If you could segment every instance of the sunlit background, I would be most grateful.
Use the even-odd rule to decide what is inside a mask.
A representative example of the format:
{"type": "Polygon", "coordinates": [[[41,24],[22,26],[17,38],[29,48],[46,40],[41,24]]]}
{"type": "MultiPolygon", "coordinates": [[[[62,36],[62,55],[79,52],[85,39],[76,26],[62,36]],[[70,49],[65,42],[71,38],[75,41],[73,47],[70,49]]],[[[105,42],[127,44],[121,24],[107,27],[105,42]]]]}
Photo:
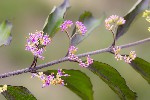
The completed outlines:
{"type": "MultiPolygon", "coordinates": [[[[33,55],[29,52],[25,50],[26,38],[28,35],[28,33],[35,32],[35,30],[42,30],[43,25],[48,15],[54,6],[59,6],[64,0],[0,0],[0,21],[7,19],[11,21],[13,25],[12,33],[13,39],[10,46],[2,47],[0,49],[0,74],[1,74],[19,69],[25,68],[30,66],[33,59],[33,55]]],[[[138,0],[70,0],[71,7],[68,12],[66,18],[74,21],[78,20],[79,15],[85,11],[91,11],[94,17],[99,18],[105,11],[107,17],[113,14],[119,15],[120,16],[124,16],[136,2],[138,0]]],[[[28,88],[38,100],[82,100],[78,96],[65,87],[57,85],[58,86],[52,86],[44,88],[41,88],[42,84],[37,78],[30,79],[31,73],[26,73],[28,74],[23,74],[3,79],[0,79],[0,84],[5,84],[17,86],[24,86],[28,88]]],[[[119,71],[122,76],[126,79],[127,84],[132,90],[136,92],[139,100],[149,100],[150,96],[150,85],[130,66],[122,61],[117,62],[112,54],[106,53],[102,53],[104,54],[100,54],[92,56],[95,60],[110,64],[112,66],[119,71]]],[[[79,67],[76,63],[65,62],[60,64],[58,64],[41,70],[62,68],[71,69],[78,69],[84,72],[89,76],[91,80],[93,85],[94,95],[94,100],[120,100],[116,94],[100,79],[87,69],[79,67]]],[[[82,53],[90,51],[107,47],[112,43],[112,34],[106,30],[103,23],[101,26],[94,30],[92,34],[88,38],[78,45],[78,53],[82,53]]],[[[65,33],[58,32],[53,39],[52,44],[47,47],[47,51],[44,53],[45,59],[44,61],[39,59],[37,64],[40,64],[54,60],[64,57],[68,49],[69,41],[65,33]]],[[[149,25],[145,20],[140,14],[136,19],[129,29],[127,33],[117,41],[117,44],[124,44],[146,38],[150,37],[150,33],[146,30],[149,25]]],[[[142,58],[150,62],[150,53],[149,55],[150,47],[149,49],[150,43],[145,43],[140,45],[126,49],[122,50],[122,53],[128,54],[132,50],[136,50],[137,56],[142,58]]],[[[0,96],[0,100],[6,100],[1,94],[0,96]]]]}

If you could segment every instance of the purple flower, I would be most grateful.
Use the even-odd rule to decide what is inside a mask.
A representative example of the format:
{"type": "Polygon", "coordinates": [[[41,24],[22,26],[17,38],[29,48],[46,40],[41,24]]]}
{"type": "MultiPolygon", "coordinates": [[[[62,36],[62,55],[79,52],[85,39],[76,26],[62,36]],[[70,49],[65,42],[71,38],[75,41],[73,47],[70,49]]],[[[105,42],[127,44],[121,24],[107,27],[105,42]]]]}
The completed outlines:
{"type": "Polygon", "coordinates": [[[75,52],[79,49],[74,46],[70,46],[69,51],[69,53],[75,54],[75,52]]]}
{"type": "Polygon", "coordinates": [[[67,21],[64,21],[62,25],[60,27],[62,32],[67,31],[67,29],[71,27],[73,24],[74,23],[70,20],[65,20],[67,21]]]}
{"type": "MultiPolygon", "coordinates": [[[[86,35],[85,34],[87,31],[87,29],[83,23],[79,21],[76,21],[75,26],[76,26],[76,30],[77,32],[75,33],[78,33],[82,35],[86,35]]],[[[74,23],[70,20],[68,20],[64,21],[64,22],[60,27],[62,32],[66,31],[67,33],[67,29],[71,27],[73,24],[74,23]]]]}
{"type": "Polygon", "coordinates": [[[76,52],[78,48],[77,48],[74,46],[70,46],[69,51],[69,57],[68,55],[69,60],[72,60],[77,61],[78,59],[79,58],[75,55],[75,51],[76,52]]]}
{"type": "Polygon", "coordinates": [[[42,53],[43,53],[45,49],[43,48],[46,46],[50,43],[51,43],[51,38],[50,40],[49,35],[43,35],[45,34],[41,31],[37,31],[33,34],[34,33],[29,33],[29,38],[27,38],[27,42],[25,50],[30,51],[31,51],[33,55],[38,57],[42,59],[44,59],[43,55],[42,57],[42,53]]]}
{"type": "Polygon", "coordinates": [[[69,51],[68,59],[71,60],[76,61],[80,64],[78,65],[82,67],[87,67],[91,64],[93,63],[93,59],[92,58],[91,59],[89,55],[87,56],[87,60],[84,64],[81,59],[77,58],[79,57],[75,55],[75,51],[76,52],[78,48],[77,48],[74,46],[70,46],[69,51]]]}
{"type": "Polygon", "coordinates": [[[67,73],[66,75],[64,71],[61,70],[63,69],[58,69],[58,70],[57,74],[61,77],[62,76],[69,76],[67,73]]]}
{"type": "Polygon", "coordinates": [[[85,63],[81,62],[80,64],[79,62],[79,66],[83,67],[87,67],[89,66],[85,63]]]}
{"type": "Polygon", "coordinates": [[[33,52],[33,55],[38,57],[42,59],[44,59],[44,56],[43,58],[42,54],[44,51],[44,49],[42,48],[39,49],[33,52]]]}
{"type": "Polygon", "coordinates": [[[36,34],[29,33],[29,38],[27,40],[28,43],[36,43],[37,44],[38,43],[38,39],[36,35],[36,34]]]}
{"type": "Polygon", "coordinates": [[[50,40],[49,35],[44,35],[41,42],[42,45],[47,45],[51,42],[51,38],[50,40]]]}
{"type": "Polygon", "coordinates": [[[36,73],[32,74],[31,78],[36,77],[38,78],[42,81],[43,85],[42,83],[42,88],[43,88],[50,85],[58,85],[56,84],[67,85],[65,84],[63,79],[61,79],[62,76],[66,76],[65,77],[70,75],[66,74],[65,73],[65,72],[61,70],[63,69],[58,69],[58,71],[56,75],[53,74],[55,73],[51,73],[51,74],[47,76],[48,75],[43,74],[43,72],[36,73]]]}
{"type": "Polygon", "coordinates": [[[87,59],[87,64],[89,64],[89,65],[93,63],[93,59],[91,58],[90,57],[88,54],[87,59]]]}
{"type": "Polygon", "coordinates": [[[76,27],[78,32],[83,35],[85,35],[85,34],[87,31],[87,29],[82,22],[77,21],[76,23],[76,27]]]}
{"type": "Polygon", "coordinates": [[[79,62],[79,66],[83,67],[87,67],[91,64],[93,63],[93,59],[89,57],[91,56],[88,55],[87,57],[87,61],[85,63],[81,61],[79,62]]]}

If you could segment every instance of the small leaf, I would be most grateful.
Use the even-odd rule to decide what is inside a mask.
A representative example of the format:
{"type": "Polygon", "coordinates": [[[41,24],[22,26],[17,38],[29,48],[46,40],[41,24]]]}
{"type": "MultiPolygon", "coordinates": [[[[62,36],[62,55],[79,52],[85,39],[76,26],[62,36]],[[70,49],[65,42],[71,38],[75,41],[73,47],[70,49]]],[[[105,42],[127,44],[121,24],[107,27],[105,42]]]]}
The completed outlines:
{"type": "Polygon", "coordinates": [[[64,16],[67,10],[70,6],[69,4],[69,0],[64,0],[64,2],[58,7],[56,8],[55,6],[49,15],[45,23],[43,30],[44,33],[46,33],[51,37],[53,37],[60,28],[60,26],[64,20],[64,16]]]}
{"type": "Polygon", "coordinates": [[[22,86],[8,86],[6,91],[2,92],[2,95],[8,100],[37,100],[31,93],[28,89],[22,86]]]}
{"type": "MultiPolygon", "coordinates": [[[[62,77],[63,80],[64,78],[64,82],[68,84],[64,86],[68,87],[66,88],[70,88],[69,89],[80,97],[83,99],[81,100],[93,100],[93,94],[92,85],[90,79],[87,75],[82,72],[78,70],[72,70],[74,69],[68,70],[64,70],[63,68],[63,70],[65,73],[71,75],[67,77],[62,77]]],[[[58,71],[54,70],[49,70],[45,72],[43,72],[47,75],[48,75],[52,72],[56,73],[58,71]]]]}
{"type": "Polygon", "coordinates": [[[133,68],[147,81],[150,85],[150,63],[138,57],[136,57],[135,60],[133,60],[130,64],[132,67],[133,68]]]}
{"type": "Polygon", "coordinates": [[[121,25],[118,27],[115,39],[117,40],[119,38],[128,31],[129,28],[131,24],[137,15],[143,11],[143,10],[148,9],[149,4],[149,0],[140,0],[142,1],[135,6],[133,6],[129,13],[123,18],[126,20],[126,23],[122,25],[121,25]]]}
{"type": "Polygon", "coordinates": [[[114,92],[119,96],[121,100],[135,100],[136,98],[136,93],[135,93],[131,90],[129,88],[126,84],[125,80],[124,79],[119,73],[118,71],[109,65],[107,64],[96,61],[94,61],[94,63],[90,66],[87,68],[90,70],[101,78],[114,92]]]}
{"type": "Polygon", "coordinates": [[[4,21],[0,24],[0,46],[5,45],[9,45],[12,39],[11,32],[12,27],[12,23],[11,23],[6,20],[4,21]]]}
{"type": "MultiPolygon", "coordinates": [[[[81,34],[77,34],[72,38],[71,42],[71,46],[72,45],[76,46],[77,45],[90,35],[94,29],[98,27],[103,21],[105,18],[105,14],[103,14],[101,18],[97,19],[93,17],[91,12],[84,12],[81,16],[80,14],[79,21],[84,22],[82,23],[86,26],[87,30],[87,31],[84,36],[80,35],[81,34]]],[[[77,29],[74,28],[72,35],[75,34],[75,30],[77,29]]]]}

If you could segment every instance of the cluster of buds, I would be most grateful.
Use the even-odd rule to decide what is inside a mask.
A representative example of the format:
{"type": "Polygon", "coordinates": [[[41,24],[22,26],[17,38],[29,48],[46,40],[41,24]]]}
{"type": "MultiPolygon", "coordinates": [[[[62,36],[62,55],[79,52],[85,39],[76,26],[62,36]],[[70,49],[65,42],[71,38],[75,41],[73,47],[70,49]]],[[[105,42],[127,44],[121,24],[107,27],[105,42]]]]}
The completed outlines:
{"type": "Polygon", "coordinates": [[[65,84],[63,79],[60,78],[63,76],[69,76],[67,73],[66,75],[64,71],[61,70],[63,69],[58,69],[56,76],[54,73],[51,73],[51,74],[47,76],[48,75],[43,74],[43,72],[35,73],[32,74],[31,78],[35,77],[39,78],[42,82],[43,83],[42,88],[43,88],[50,85],[58,85],[56,84],[67,85],[65,84]]]}
{"type": "Polygon", "coordinates": [[[130,62],[136,58],[136,56],[135,51],[130,51],[130,52],[129,56],[124,55],[126,56],[124,56],[124,61],[127,63],[132,63],[130,62]]]}
{"type": "Polygon", "coordinates": [[[7,85],[6,84],[2,86],[4,87],[0,87],[0,93],[1,93],[7,90],[7,85]]]}
{"type": "Polygon", "coordinates": [[[71,27],[73,24],[74,23],[70,20],[65,20],[67,21],[64,21],[62,25],[60,27],[62,32],[67,31],[67,29],[71,27]]]}
{"type": "Polygon", "coordinates": [[[81,34],[82,35],[86,35],[84,34],[88,31],[87,30],[83,23],[78,21],[76,21],[75,26],[76,24],[77,32],[81,34]]]}
{"type": "Polygon", "coordinates": [[[113,51],[115,55],[116,60],[117,58],[117,61],[120,60],[124,59],[123,58],[123,57],[120,53],[121,48],[117,46],[118,47],[114,47],[113,50],[113,51]]]}
{"type": "MultiPolygon", "coordinates": [[[[76,21],[75,24],[76,28],[76,32],[82,35],[85,35],[86,31],[87,33],[87,28],[85,26],[82,22],[76,21]]],[[[73,24],[74,23],[70,20],[65,20],[67,21],[64,21],[62,25],[60,27],[62,32],[65,32],[63,31],[68,32],[68,28],[70,28],[73,24]]]]}
{"type": "Polygon", "coordinates": [[[125,21],[123,17],[120,17],[116,15],[111,15],[110,17],[105,20],[105,25],[106,29],[114,33],[114,31],[115,31],[117,26],[124,24],[126,20],[125,21]]]}
{"type": "Polygon", "coordinates": [[[123,60],[127,63],[132,63],[130,62],[136,58],[136,56],[135,51],[130,51],[130,52],[129,56],[125,55],[123,57],[120,53],[121,48],[117,46],[118,47],[114,47],[113,50],[113,51],[115,55],[116,60],[117,58],[117,62],[119,60],[123,60]]]}
{"type": "Polygon", "coordinates": [[[27,38],[27,42],[25,50],[30,51],[31,51],[33,55],[42,59],[44,59],[44,57],[42,55],[44,51],[46,46],[49,44],[50,44],[51,40],[49,37],[49,35],[44,35],[44,32],[40,31],[36,31],[33,35],[33,33],[29,33],[29,38],[27,38]]]}
{"type": "Polygon", "coordinates": [[[146,17],[146,19],[149,23],[150,21],[150,10],[145,10],[145,12],[143,12],[143,16],[141,17],[146,17]]]}
{"type": "MultiPolygon", "coordinates": [[[[150,22],[150,10],[145,10],[145,12],[143,12],[143,16],[141,16],[146,18],[146,21],[150,22]]],[[[150,27],[148,27],[148,31],[150,31],[150,27]]]]}
{"type": "Polygon", "coordinates": [[[78,65],[82,67],[87,67],[91,64],[93,63],[93,59],[91,58],[90,57],[88,54],[86,62],[84,62],[79,58],[75,55],[75,51],[76,52],[78,48],[77,48],[74,46],[70,46],[69,51],[69,55],[68,56],[69,60],[76,61],[80,64],[78,65]]]}

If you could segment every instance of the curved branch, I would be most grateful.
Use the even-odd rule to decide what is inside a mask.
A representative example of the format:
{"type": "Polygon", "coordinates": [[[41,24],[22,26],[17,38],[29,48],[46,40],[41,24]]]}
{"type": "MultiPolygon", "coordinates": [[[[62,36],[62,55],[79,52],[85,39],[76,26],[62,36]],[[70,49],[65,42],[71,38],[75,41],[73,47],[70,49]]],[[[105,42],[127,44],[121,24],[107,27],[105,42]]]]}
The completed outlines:
{"type": "MultiPolygon", "coordinates": [[[[63,57],[65,58],[61,58],[57,60],[56,60],[43,64],[36,66],[35,70],[41,69],[46,67],[54,65],[62,62],[69,61],[68,57],[63,57]]],[[[26,68],[24,69],[18,70],[11,72],[5,73],[0,75],[0,78],[4,78],[12,76],[17,75],[24,73],[30,72],[32,70],[30,68],[26,68]]],[[[109,47],[107,48],[102,49],[89,52],[81,54],[76,55],[80,58],[83,57],[84,57],[88,55],[93,55],[102,53],[107,52],[113,51],[111,50],[113,49],[109,47]]],[[[150,38],[148,38],[134,42],[123,45],[118,46],[120,47],[123,48],[126,48],[137,45],[150,41],[150,38]]]]}

